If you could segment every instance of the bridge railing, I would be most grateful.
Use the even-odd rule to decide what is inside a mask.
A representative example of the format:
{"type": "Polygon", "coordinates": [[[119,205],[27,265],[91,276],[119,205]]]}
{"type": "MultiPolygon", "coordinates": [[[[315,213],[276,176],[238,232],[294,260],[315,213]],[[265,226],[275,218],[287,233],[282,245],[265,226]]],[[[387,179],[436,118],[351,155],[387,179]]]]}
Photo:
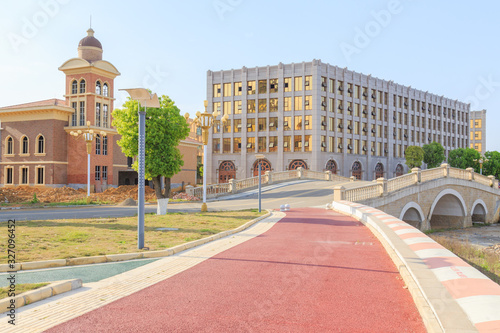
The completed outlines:
{"type": "MultiPolygon", "coordinates": [[[[300,167],[295,170],[281,171],[279,172],[267,171],[261,175],[261,185],[268,185],[287,181],[303,179],[321,180],[337,182],[341,181],[348,182],[352,179],[333,174],[329,171],[324,172],[307,170],[300,167]]],[[[258,177],[253,177],[240,180],[234,179],[230,179],[228,183],[216,184],[207,185],[207,198],[213,198],[236,193],[258,187],[258,177]]],[[[186,186],[186,193],[201,199],[203,198],[203,187],[198,187],[186,186]]]]}
{"type": "Polygon", "coordinates": [[[334,201],[344,200],[351,201],[361,201],[378,197],[385,196],[389,193],[394,192],[421,183],[446,177],[472,181],[490,187],[498,189],[499,181],[492,176],[484,176],[476,174],[473,168],[468,168],[465,170],[451,167],[445,163],[439,167],[422,171],[418,168],[413,168],[410,174],[401,176],[388,180],[381,178],[377,179],[375,184],[364,185],[357,187],[346,188],[340,185],[334,187],[334,201]]]}

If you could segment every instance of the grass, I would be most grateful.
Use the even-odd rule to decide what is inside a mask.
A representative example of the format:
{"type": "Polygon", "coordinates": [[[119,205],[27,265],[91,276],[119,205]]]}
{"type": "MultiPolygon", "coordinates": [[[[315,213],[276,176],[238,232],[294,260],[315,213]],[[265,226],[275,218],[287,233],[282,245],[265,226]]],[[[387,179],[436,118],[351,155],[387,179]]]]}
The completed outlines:
{"type": "MultiPolygon", "coordinates": [[[[16,296],[22,293],[40,288],[45,286],[49,284],[50,283],[30,283],[26,284],[21,284],[15,285],[15,294],[16,296]]],[[[9,287],[1,287],[0,290],[0,299],[2,299],[8,297],[9,289],[9,287]]]]}
{"type": "Polygon", "coordinates": [[[471,244],[467,241],[462,241],[440,236],[431,236],[434,240],[473,266],[498,284],[500,284],[500,255],[490,252],[486,252],[485,250],[471,244]]]}
{"type": "MultiPolygon", "coordinates": [[[[110,218],[38,221],[16,221],[15,237],[16,243],[16,262],[24,262],[55,259],[65,259],[79,257],[146,251],[137,249],[137,217],[126,217],[124,218],[110,218]]],[[[151,214],[145,214],[145,246],[152,250],[160,250],[172,247],[186,242],[203,238],[217,233],[235,228],[266,213],[260,213],[256,210],[197,213],[170,213],[162,216],[151,214]],[[160,231],[156,228],[179,228],[174,231],[160,231]]],[[[7,232],[2,232],[0,236],[0,262],[7,263],[7,232]]]]}
{"type": "Polygon", "coordinates": [[[112,202],[107,201],[93,200],[87,201],[87,199],[79,199],[69,202],[58,202],[46,203],[38,201],[39,202],[23,201],[25,202],[0,203],[0,207],[18,207],[35,208],[47,206],[51,207],[60,206],[67,206],[90,205],[97,205],[112,204],[112,202]]]}

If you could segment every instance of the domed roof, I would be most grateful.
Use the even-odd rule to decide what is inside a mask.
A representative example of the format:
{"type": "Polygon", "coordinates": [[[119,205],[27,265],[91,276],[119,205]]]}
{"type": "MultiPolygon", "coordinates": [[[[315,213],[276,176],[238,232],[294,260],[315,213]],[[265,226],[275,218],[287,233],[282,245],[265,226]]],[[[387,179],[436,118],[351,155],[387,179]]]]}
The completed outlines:
{"type": "Polygon", "coordinates": [[[102,49],[102,45],[99,40],[94,37],[94,30],[92,30],[91,28],[87,30],[88,36],[87,36],[80,40],[78,47],[84,46],[88,46],[95,47],[102,49]]]}

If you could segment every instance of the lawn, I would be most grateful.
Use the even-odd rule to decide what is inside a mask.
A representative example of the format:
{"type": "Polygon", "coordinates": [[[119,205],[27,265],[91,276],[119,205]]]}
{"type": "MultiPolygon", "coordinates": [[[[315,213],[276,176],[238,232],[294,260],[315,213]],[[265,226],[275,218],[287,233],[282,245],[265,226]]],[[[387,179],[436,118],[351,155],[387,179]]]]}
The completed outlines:
{"type": "MultiPolygon", "coordinates": [[[[137,252],[137,217],[128,217],[124,218],[110,218],[34,221],[16,221],[15,239],[16,262],[24,262],[55,259],[62,259],[110,254],[137,252]]],[[[163,250],[187,242],[203,238],[217,233],[235,228],[264,214],[254,210],[195,213],[171,213],[161,216],[150,214],[145,214],[145,246],[152,250],[163,250]],[[156,230],[159,228],[176,228],[179,230],[156,230]]],[[[0,235],[0,263],[7,263],[7,228],[0,235]]]]}
{"type": "MultiPolygon", "coordinates": [[[[20,284],[16,284],[15,287],[15,294],[16,296],[21,294],[22,293],[36,289],[43,287],[51,283],[46,282],[48,283],[36,283],[20,284]]],[[[0,299],[6,298],[8,296],[9,290],[10,287],[1,287],[0,290],[0,299]]]]}

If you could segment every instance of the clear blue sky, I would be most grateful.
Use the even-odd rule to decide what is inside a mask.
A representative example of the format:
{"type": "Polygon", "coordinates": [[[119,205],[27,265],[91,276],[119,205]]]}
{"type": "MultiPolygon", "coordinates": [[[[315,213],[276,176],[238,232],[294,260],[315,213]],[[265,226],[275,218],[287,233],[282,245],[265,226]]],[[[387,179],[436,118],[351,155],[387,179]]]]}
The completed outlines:
{"type": "MultiPolygon", "coordinates": [[[[183,112],[192,114],[203,108],[203,101],[206,97],[206,71],[270,65],[319,59],[325,62],[440,95],[472,103],[472,109],[487,109],[487,150],[500,150],[500,137],[498,107],[500,100],[500,70],[499,65],[500,1],[445,1],[418,0],[382,1],[338,0],[280,1],[245,0],[161,1],[96,1],[61,0],[19,1],[3,1],[0,16],[0,107],[50,98],[64,98],[64,75],[56,69],[66,60],[77,56],[78,41],[85,36],[92,14],[92,27],[103,46],[105,59],[114,64],[122,75],[116,79],[116,88],[145,87],[170,96],[183,112]]],[[[120,106],[127,95],[115,90],[116,107],[120,106]]]]}

